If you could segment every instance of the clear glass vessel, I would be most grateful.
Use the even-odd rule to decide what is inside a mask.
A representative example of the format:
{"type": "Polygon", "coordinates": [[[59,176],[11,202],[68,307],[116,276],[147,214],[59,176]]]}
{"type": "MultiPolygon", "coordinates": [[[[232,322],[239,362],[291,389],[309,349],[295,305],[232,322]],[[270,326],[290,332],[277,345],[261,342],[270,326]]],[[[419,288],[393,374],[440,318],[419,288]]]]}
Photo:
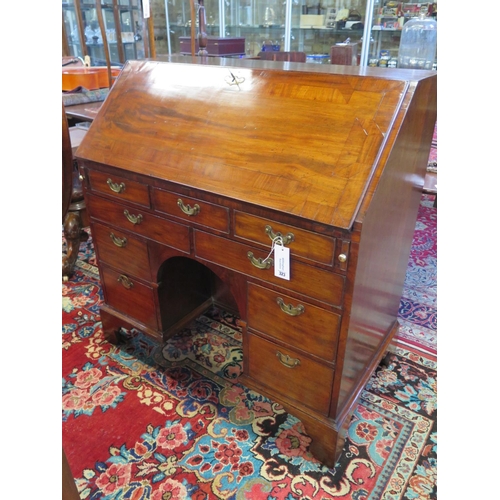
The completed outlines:
{"type": "Polygon", "coordinates": [[[437,38],[437,21],[427,16],[425,12],[421,12],[418,17],[411,19],[404,25],[401,36],[398,59],[398,66],[402,68],[421,69],[432,70],[436,58],[437,38]]]}

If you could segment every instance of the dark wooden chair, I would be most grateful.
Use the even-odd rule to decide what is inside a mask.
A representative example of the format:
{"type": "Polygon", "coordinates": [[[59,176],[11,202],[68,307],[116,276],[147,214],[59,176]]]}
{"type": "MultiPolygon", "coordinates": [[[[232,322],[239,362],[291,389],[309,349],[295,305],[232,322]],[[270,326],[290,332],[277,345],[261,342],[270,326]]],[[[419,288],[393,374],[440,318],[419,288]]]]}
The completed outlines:
{"type": "Polygon", "coordinates": [[[258,54],[259,58],[263,60],[279,61],[298,62],[306,62],[306,53],[297,51],[263,51],[258,54]]]}
{"type": "Polygon", "coordinates": [[[70,132],[64,106],[62,104],[62,218],[64,233],[67,245],[67,253],[62,258],[62,275],[64,280],[67,280],[72,273],[79,251],[80,243],[88,239],[88,234],[83,230],[84,224],[88,226],[82,187],[77,170],[74,163],[70,132]]]}

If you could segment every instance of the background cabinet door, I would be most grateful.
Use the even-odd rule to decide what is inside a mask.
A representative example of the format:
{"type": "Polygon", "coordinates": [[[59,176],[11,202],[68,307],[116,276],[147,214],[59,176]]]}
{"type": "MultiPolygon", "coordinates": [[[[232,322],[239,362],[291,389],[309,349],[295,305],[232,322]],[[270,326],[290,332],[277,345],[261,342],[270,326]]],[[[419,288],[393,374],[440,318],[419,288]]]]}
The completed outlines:
{"type": "MultiPolygon", "coordinates": [[[[101,5],[106,36],[109,49],[109,56],[112,65],[121,66],[127,59],[144,59],[148,53],[145,43],[148,39],[146,27],[147,20],[144,20],[140,0],[105,0],[101,5]]],[[[68,0],[62,2],[63,30],[63,47],[66,47],[67,55],[84,58],[90,56],[91,66],[101,66],[106,64],[106,60],[102,35],[98,20],[96,5],[96,0],[68,0]]]]}

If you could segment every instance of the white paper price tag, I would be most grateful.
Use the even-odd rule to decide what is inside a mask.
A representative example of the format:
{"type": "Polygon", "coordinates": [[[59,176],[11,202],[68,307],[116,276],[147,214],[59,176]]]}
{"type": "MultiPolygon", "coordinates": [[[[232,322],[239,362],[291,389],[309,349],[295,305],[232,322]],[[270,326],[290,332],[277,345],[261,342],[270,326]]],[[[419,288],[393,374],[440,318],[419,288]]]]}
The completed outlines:
{"type": "Polygon", "coordinates": [[[143,0],[143,17],[146,19],[150,17],[150,0],[143,0]]]}
{"type": "Polygon", "coordinates": [[[290,280],[290,249],[281,245],[277,244],[274,247],[274,254],[275,258],[274,263],[274,274],[278,277],[286,280],[290,280]]]}

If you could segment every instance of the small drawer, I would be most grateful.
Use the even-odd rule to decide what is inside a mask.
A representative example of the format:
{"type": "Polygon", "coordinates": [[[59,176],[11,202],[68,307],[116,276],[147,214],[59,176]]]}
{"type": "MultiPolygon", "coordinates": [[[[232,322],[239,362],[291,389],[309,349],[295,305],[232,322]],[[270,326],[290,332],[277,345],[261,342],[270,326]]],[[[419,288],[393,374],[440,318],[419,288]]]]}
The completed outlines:
{"type": "Polygon", "coordinates": [[[117,268],[122,268],[126,263],[127,271],[133,275],[146,280],[150,280],[150,275],[148,253],[148,249],[146,241],[135,236],[131,233],[108,227],[98,223],[94,223],[92,227],[92,234],[100,262],[107,263],[117,268]]]}
{"type": "Polygon", "coordinates": [[[304,301],[295,299],[251,283],[248,286],[248,326],[290,345],[308,352],[332,363],[336,354],[338,333],[341,316],[310,304],[304,301]]]}
{"type": "Polygon", "coordinates": [[[93,170],[89,170],[88,174],[91,190],[109,195],[114,196],[118,199],[149,208],[150,204],[148,188],[148,185],[144,184],[117,176],[108,174],[93,170]]]}
{"type": "Polygon", "coordinates": [[[104,286],[106,304],[156,330],[157,324],[154,296],[152,288],[141,283],[126,271],[119,272],[105,266],[100,266],[100,271],[104,286]]]}
{"type": "Polygon", "coordinates": [[[285,280],[274,275],[274,265],[267,268],[261,268],[254,265],[258,259],[265,259],[269,253],[264,250],[258,249],[220,237],[199,231],[195,231],[195,252],[198,257],[268,282],[278,286],[304,294],[330,304],[338,306],[342,305],[345,277],[327,270],[318,268],[295,259],[291,258],[290,268],[291,280],[285,280]]]}
{"type": "Polygon", "coordinates": [[[272,392],[283,395],[286,399],[293,399],[326,415],[329,410],[334,370],[312,360],[290,349],[283,348],[252,334],[248,334],[248,359],[245,363],[245,370],[249,376],[269,388],[272,392]]]}
{"type": "Polygon", "coordinates": [[[155,210],[173,216],[178,217],[191,223],[202,225],[227,233],[229,230],[229,211],[227,208],[203,201],[155,188],[152,192],[153,205],[155,210]]]}
{"type": "Polygon", "coordinates": [[[189,227],[167,220],[155,216],[138,207],[133,207],[125,205],[106,199],[88,194],[86,198],[87,202],[87,207],[92,218],[111,224],[151,239],[177,249],[186,253],[190,253],[190,232],[189,227]]]}
{"type": "Polygon", "coordinates": [[[307,231],[291,226],[284,225],[271,220],[258,217],[241,212],[235,212],[235,221],[234,230],[235,236],[250,241],[264,244],[270,248],[274,237],[279,234],[285,239],[284,244],[289,247],[292,255],[295,254],[307,259],[323,264],[332,265],[333,258],[335,250],[335,238],[307,231]]]}

